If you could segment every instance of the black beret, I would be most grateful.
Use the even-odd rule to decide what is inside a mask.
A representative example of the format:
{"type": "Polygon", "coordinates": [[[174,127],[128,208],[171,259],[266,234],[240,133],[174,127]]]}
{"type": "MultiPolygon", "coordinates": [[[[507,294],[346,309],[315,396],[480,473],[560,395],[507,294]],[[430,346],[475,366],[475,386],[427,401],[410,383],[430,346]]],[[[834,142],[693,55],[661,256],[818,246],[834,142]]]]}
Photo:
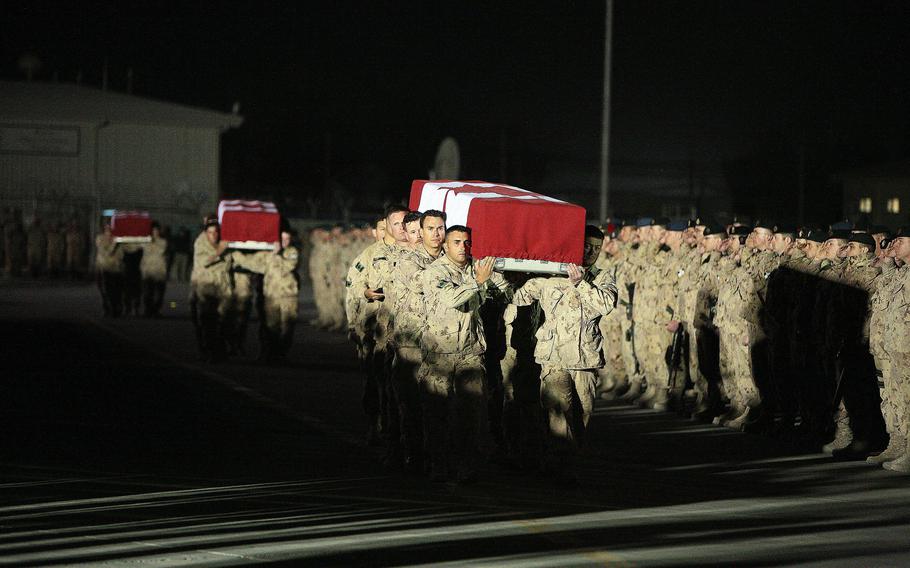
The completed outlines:
{"type": "Polygon", "coordinates": [[[874,225],[867,231],[871,234],[890,234],[890,230],[886,226],[878,225],[874,225]]]}
{"type": "Polygon", "coordinates": [[[808,231],[803,238],[807,240],[812,241],[818,243],[824,243],[829,237],[828,231],[822,229],[814,228],[808,231]]]}
{"type": "Polygon", "coordinates": [[[829,239],[836,239],[849,240],[853,233],[847,229],[835,229],[830,232],[829,239]]]}
{"type": "Polygon", "coordinates": [[[730,233],[731,236],[743,236],[748,235],[753,231],[752,227],[745,225],[738,225],[740,226],[735,226],[731,228],[730,233]]]}
{"type": "Polygon", "coordinates": [[[874,250],[876,246],[875,240],[870,234],[863,232],[856,232],[851,235],[849,239],[850,242],[854,242],[866,245],[871,249],[869,250],[874,250]]]}
{"type": "Polygon", "coordinates": [[[774,227],[777,225],[773,222],[768,220],[760,220],[755,223],[754,228],[761,228],[766,229],[770,231],[774,231],[774,227]]]}
{"type": "Polygon", "coordinates": [[[713,223],[707,222],[705,226],[703,234],[706,237],[710,235],[717,235],[722,237],[726,237],[727,233],[722,226],[713,223]]]}

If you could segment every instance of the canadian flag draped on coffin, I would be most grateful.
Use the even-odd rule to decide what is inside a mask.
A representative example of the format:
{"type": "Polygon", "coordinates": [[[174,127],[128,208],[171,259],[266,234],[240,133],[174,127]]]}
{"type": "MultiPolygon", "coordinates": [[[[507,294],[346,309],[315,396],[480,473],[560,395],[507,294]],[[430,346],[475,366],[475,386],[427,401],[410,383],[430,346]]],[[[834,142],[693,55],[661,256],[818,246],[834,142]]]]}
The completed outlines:
{"type": "MultiPolygon", "coordinates": [[[[479,181],[414,180],[411,188],[409,209],[422,212],[431,209],[444,211],[447,215],[447,226],[464,225],[472,229],[472,255],[476,258],[491,256],[510,259],[582,264],[586,211],[582,207],[516,187],[479,181]]],[[[522,270],[513,266],[504,269],[522,270]]]]}
{"type": "Polygon", "coordinates": [[[151,235],[152,221],[148,212],[144,211],[114,211],[111,217],[111,229],[114,242],[121,243],[142,243],[151,241],[151,235]]]}
{"type": "Polygon", "coordinates": [[[280,216],[274,203],[261,201],[237,200],[222,200],[218,207],[218,220],[221,226],[221,239],[228,242],[228,247],[236,249],[261,250],[270,250],[280,238],[280,216]]]}

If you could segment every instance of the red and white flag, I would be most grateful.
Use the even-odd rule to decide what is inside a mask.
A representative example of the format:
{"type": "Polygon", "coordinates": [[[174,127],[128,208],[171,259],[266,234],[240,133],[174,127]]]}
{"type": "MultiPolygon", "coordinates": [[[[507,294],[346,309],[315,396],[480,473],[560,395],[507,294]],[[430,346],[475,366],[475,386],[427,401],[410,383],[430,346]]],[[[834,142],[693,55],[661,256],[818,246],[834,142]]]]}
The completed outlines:
{"type": "Polygon", "coordinates": [[[513,186],[478,181],[416,180],[412,183],[409,206],[411,210],[422,212],[433,208],[447,213],[447,226],[464,225],[472,229],[472,254],[476,259],[487,256],[581,264],[583,253],[586,212],[583,207],[513,186]]]}
{"type": "Polygon", "coordinates": [[[151,232],[152,219],[147,211],[130,211],[116,210],[111,217],[111,226],[112,234],[116,242],[145,242],[150,240],[151,232]]]}
{"type": "Polygon", "coordinates": [[[222,200],[218,207],[218,219],[221,226],[221,240],[237,243],[274,243],[279,240],[280,222],[280,216],[274,203],[270,202],[250,200],[222,200]]]}

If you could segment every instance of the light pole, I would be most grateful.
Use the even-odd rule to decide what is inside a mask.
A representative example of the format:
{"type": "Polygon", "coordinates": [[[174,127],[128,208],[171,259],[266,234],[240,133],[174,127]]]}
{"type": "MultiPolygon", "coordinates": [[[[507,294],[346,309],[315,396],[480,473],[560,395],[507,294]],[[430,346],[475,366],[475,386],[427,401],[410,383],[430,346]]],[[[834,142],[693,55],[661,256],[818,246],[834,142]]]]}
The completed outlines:
{"type": "Polygon", "coordinates": [[[602,128],[601,164],[600,175],[600,207],[599,216],[601,225],[605,225],[608,213],[609,199],[609,164],[610,112],[611,69],[612,39],[613,0],[606,0],[605,35],[604,70],[603,101],[602,128]]]}

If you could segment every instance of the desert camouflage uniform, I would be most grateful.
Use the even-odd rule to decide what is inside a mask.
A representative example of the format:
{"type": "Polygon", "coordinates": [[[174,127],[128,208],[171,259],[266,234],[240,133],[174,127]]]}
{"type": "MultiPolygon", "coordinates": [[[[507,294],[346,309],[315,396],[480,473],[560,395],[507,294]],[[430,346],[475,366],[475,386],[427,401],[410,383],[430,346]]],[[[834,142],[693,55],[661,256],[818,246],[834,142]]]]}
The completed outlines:
{"type": "Polygon", "coordinates": [[[123,248],[112,239],[106,239],[102,233],[96,236],[95,270],[97,283],[102,297],[104,315],[118,317],[123,311],[123,248]]]}
{"type": "Polygon", "coordinates": [[[190,280],[191,291],[190,296],[191,307],[201,354],[208,359],[216,359],[222,357],[226,351],[224,323],[231,303],[233,284],[231,270],[231,256],[217,256],[217,250],[208,240],[204,231],[196,239],[194,243],[193,267],[190,280]]]}
{"type": "Polygon", "coordinates": [[[603,366],[602,337],[600,330],[600,319],[612,311],[616,303],[617,293],[615,281],[609,272],[591,266],[576,286],[567,277],[532,278],[514,293],[513,304],[524,307],[538,301],[545,321],[536,334],[535,360],[541,365],[541,404],[547,415],[547,451],[575,449],[584,441],[585,431],[593,409],[596,380],[594,370],[603,366]],[[578,399],[581,412],[577,411],[572,403],[578,399]]]}
{"type": "Polygon", "coordinates": [[[461,268],[444,255],[427,267],[421,276],[427,316],[427,327],[421,338],[423,360],[418,374],[423,411],[425,444],[434,476],[445,476],[450,466],[457,467],[459,476],[473,476],[480,454],[480,438],[486,419],[487,396],[483,355],[486,348],[483,325],[478,311],[485,300],[511,290],[500,274],[494,272],[488,281],[477,285],[472,262],[461,268]]]}
{"type": "Polygon", "coordinates": [[[166,239],[154,237],[152,241],[141,245],[143,253],[140,262],[140,268],[146,316],[158,315],[162,306],[167,278],[167,264],[166,253],[168,244],[166,239]]]}
{"type": "Polygon", "coordinates": [[[392,395],[397,407],[398,423],[390,425],[390,442],[399,448],[406,463],[414,463],[420,458],[423,438],[418,379],[418,373],[422,359],[420,344],[420,337],[426,327],[426,320],[422,279],[422,272],[438,258],[432,255],[419,243],[415,250],[405,249],[398,250],[391,275],[385,286],[386,298],[395,317],[391,337],[394,353],[391,380],[392,395]]]}

